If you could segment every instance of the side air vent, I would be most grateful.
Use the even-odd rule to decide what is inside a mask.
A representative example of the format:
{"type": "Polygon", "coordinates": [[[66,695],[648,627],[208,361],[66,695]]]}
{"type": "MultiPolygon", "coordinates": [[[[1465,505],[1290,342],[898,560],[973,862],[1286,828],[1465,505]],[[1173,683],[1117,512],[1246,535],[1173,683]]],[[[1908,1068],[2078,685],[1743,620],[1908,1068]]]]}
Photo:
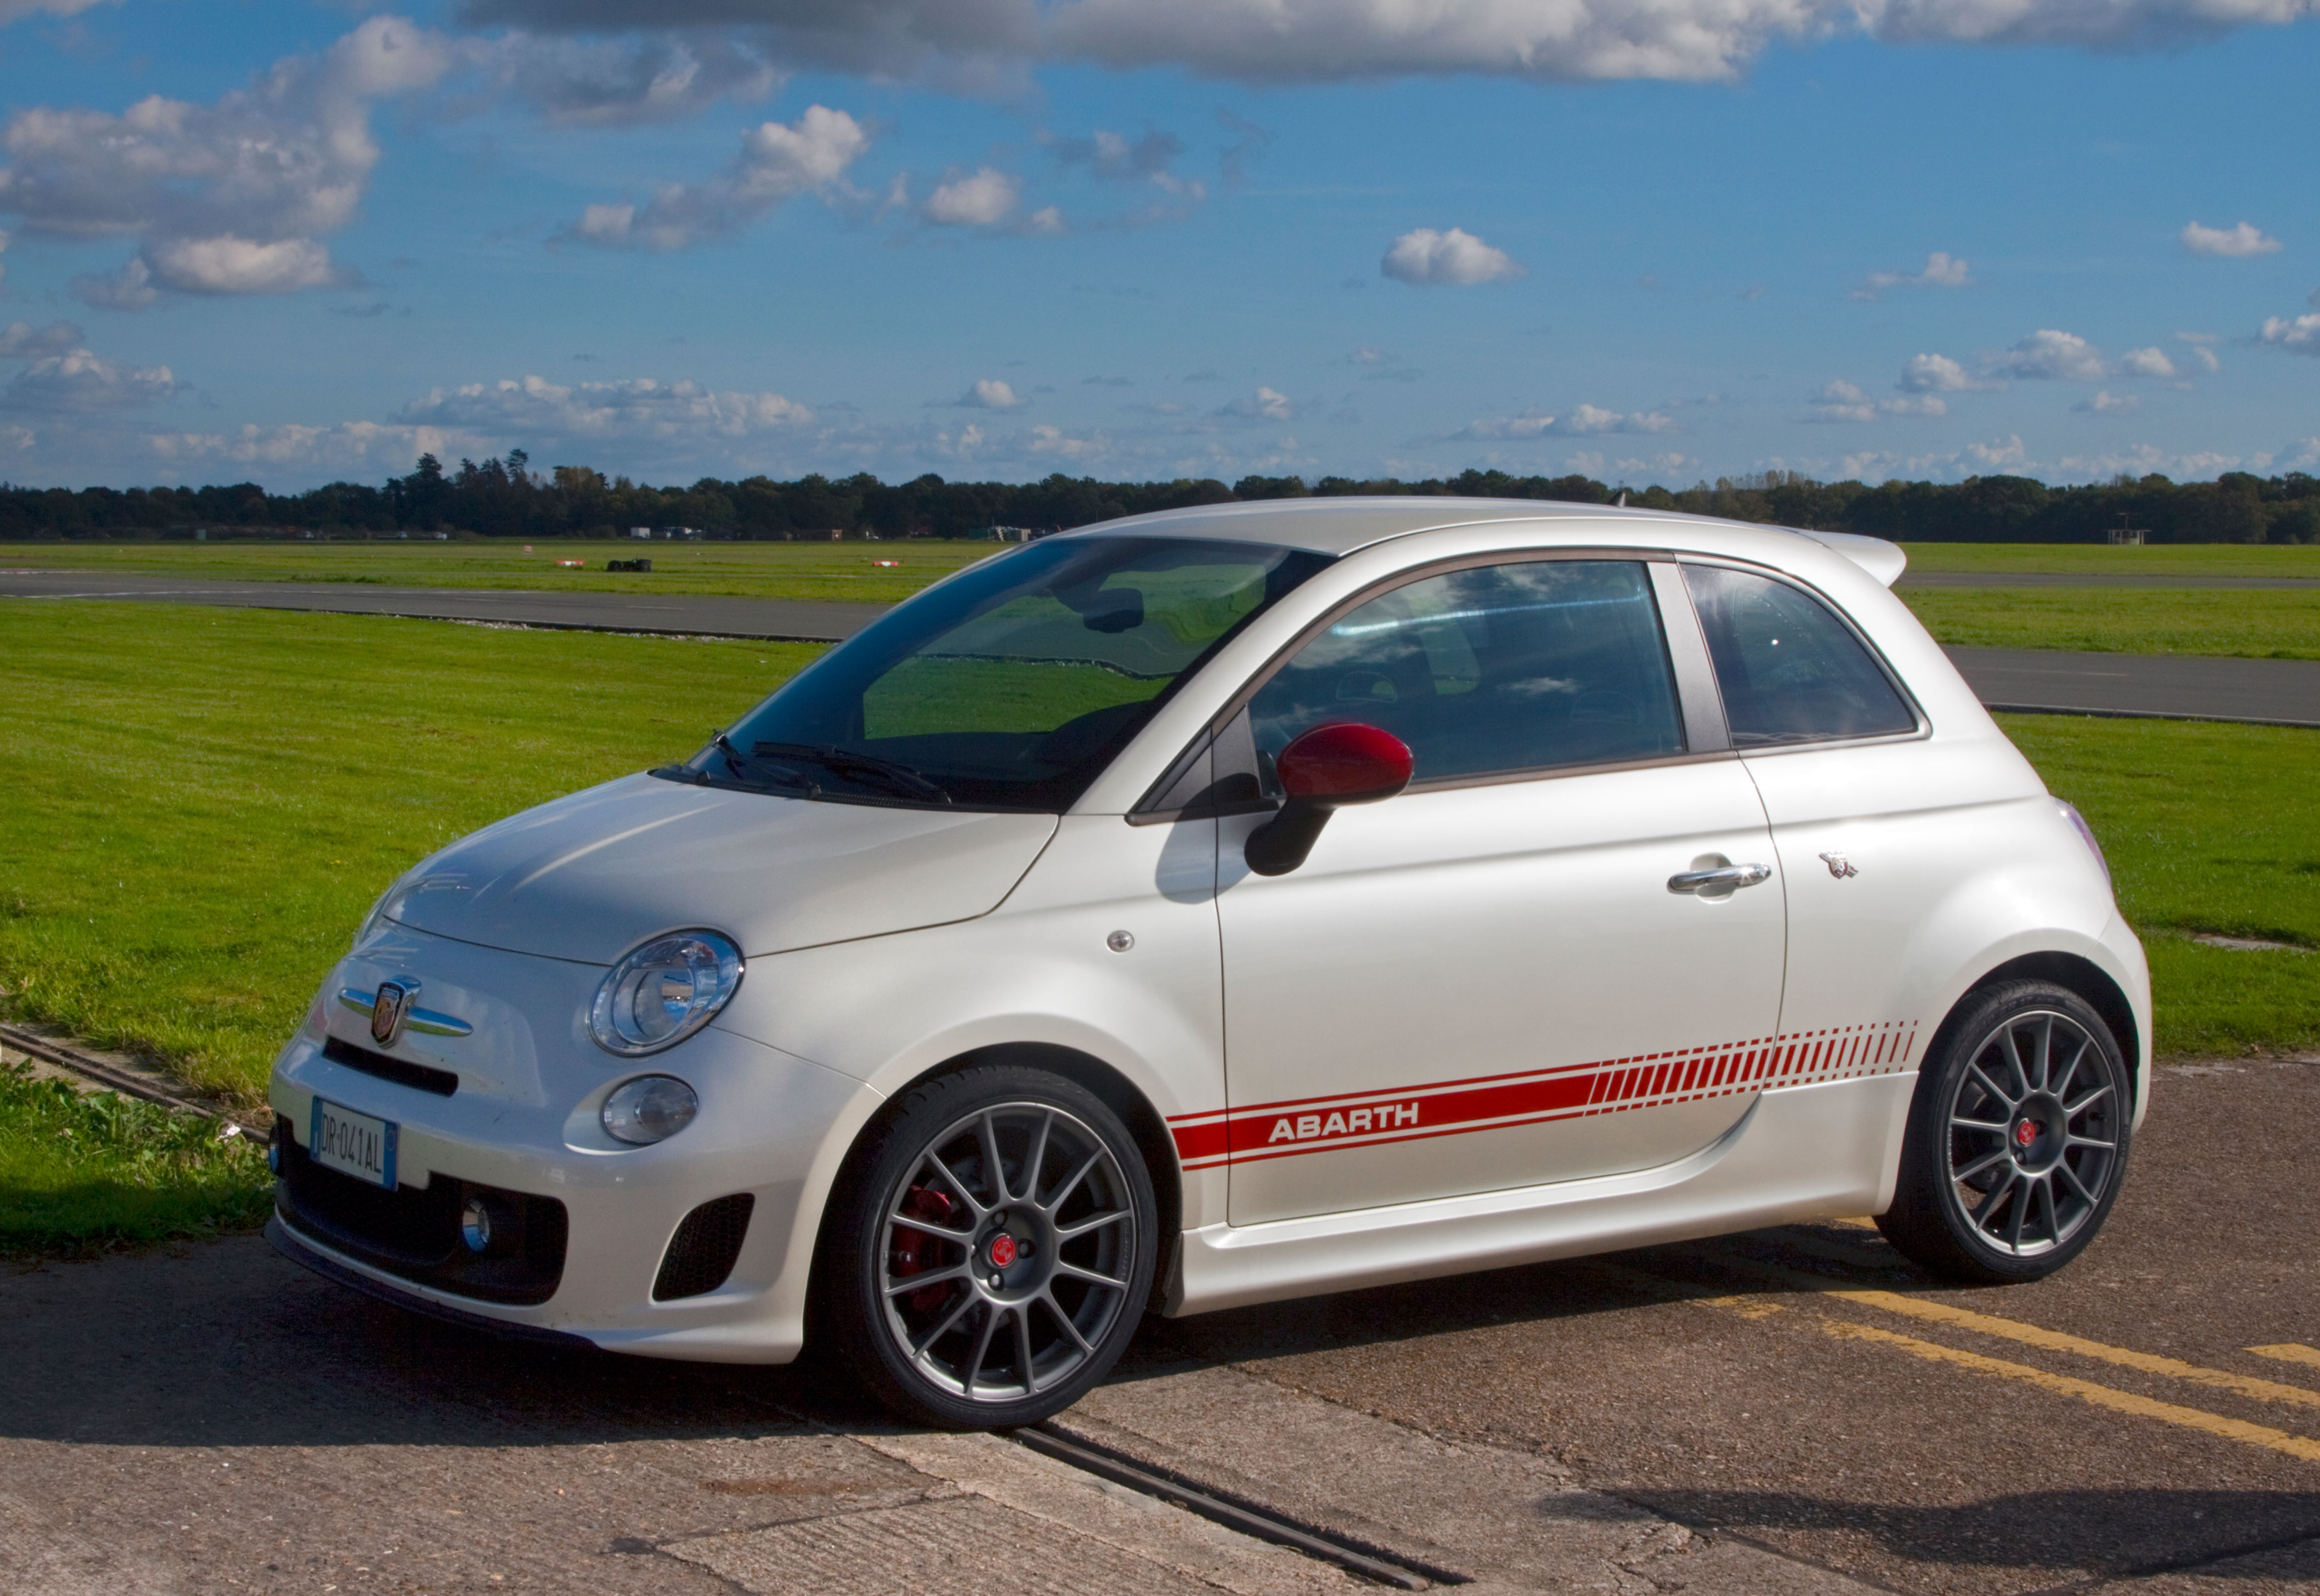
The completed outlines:
{"type": "Polygon", "coordinates": [[[681,1221],[665,1256],[652,1292],[653,1300],[664,1301],[702,1295],[720,1288],[730,1276],[744,1241],[754,1206],[754,1194],[739,1193],[711,1201],[696,1208],[681,1221]]]}

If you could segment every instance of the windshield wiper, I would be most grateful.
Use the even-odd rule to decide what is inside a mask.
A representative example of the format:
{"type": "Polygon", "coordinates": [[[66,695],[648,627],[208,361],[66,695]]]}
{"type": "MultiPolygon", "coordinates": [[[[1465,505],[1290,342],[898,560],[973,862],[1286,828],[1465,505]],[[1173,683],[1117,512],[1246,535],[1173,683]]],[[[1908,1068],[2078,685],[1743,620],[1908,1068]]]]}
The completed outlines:
{"type": "Polygon", "coordinates": [[[819,797],[820,786],[810,777],[794,770],[779,767],[754,775],[743,767],[745,761],[753,761],[758,757],[757,753],[745,754],[734,746],[722,731],[713,735],[712,743],[736,781],[745,785],[761,787],[771,786],[797,792],[808,798],[819,797]]]}
{"type": "Polygon", "coordinates": [[[752,744],[752,757],[812,760],[843,777],[867,781],[901,795],[947,804],[953,801],[948,792],[917,770],[898,762],[829,745],[816,746],[782,742],[759,741],[752,744]]]}

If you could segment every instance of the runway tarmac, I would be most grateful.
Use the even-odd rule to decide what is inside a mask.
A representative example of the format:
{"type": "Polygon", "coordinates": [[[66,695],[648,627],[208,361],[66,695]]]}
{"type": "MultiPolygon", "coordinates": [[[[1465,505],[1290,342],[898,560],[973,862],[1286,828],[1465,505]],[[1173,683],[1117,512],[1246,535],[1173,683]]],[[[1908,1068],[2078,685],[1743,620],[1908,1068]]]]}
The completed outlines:
{"type": "MultiPolygon", "coordinates": [[[[886,606],[643,592],[634,594],[393,587],[365,585],[208,582],[159,575],[0,571],[0,597],[119,599],[512,623],[545,628],[809,641],[843,639],[877,619],[886,606]]],[[[2096,653],[1959,647],[1947,650],[1985,703],[2000,710],[2142,717],[2209,719],[2320,728],[2320,662],[2096,653]]],[[[2226,585],[2291,588],[2318,585],[2302,578],[2031,578],[2014,575],[1985,584],[1980,572],[1914,578],[1929,585],[2226,585]]]]}

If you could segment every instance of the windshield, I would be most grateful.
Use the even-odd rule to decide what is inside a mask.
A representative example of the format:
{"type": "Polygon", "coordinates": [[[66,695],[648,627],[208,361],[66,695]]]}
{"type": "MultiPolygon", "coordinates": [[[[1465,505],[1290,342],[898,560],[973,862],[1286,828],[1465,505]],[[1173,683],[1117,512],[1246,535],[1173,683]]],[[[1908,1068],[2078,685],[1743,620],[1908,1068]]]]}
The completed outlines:
{"type": "Polygon", "coordinates": [[[799,675],[685,765],[655,774],[710,784],[844,801],[1058,812],[1066,810],[1190,671],[1244,625],[1329,561],[1329,556],[1250,543],[1129,537],[1044,540],[973,567],[903,604],[799,675]]]}

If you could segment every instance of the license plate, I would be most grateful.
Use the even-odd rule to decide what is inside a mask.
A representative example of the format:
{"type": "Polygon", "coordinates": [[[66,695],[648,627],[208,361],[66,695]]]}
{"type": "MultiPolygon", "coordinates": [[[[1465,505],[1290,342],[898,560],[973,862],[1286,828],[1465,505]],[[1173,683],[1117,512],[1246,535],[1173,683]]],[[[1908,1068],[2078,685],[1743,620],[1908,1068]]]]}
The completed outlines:
{"type": "Polygon", "coordinates": [[[396,1187],[396,1153],[398,1129],[397,1124],[356,1112],[317,1097],[313,1101],[308,1154],[313,1162],[391,1191],[396,1187]]]}

